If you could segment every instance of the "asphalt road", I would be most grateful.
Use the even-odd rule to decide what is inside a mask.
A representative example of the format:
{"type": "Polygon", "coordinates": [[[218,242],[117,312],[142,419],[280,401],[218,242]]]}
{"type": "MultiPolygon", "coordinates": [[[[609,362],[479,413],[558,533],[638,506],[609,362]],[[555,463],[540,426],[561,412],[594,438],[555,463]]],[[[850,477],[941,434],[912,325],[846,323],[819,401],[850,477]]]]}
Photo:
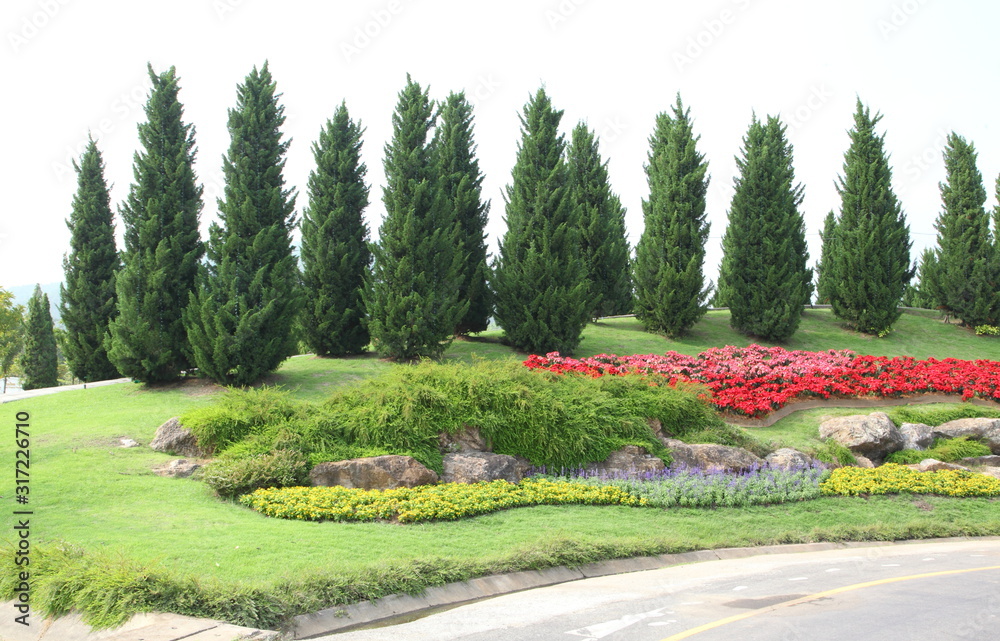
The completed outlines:
{"type": "Polygon", "coordinates": [[[403,624],[320,637],[329,641],[393,640],[406,641],[506,641],[533,640],[672,641],[682,639],[713,641],[851,639],[870,638],[882,641],[934,639],[993,640],[1000,638],[1000,540],[971,540],[764,556],[710,562],[583,580],[502,596],[459,607],[403,624]]]}

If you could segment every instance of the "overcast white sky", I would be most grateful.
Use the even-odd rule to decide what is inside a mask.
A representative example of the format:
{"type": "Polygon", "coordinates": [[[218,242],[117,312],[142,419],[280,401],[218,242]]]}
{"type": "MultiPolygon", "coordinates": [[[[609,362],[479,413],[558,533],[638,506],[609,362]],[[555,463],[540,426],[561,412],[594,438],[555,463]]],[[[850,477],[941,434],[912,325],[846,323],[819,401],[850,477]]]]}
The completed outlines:
{"type": "Polygon", "coordinates": [[[174,64],[180,76],[186,120],[197,127],[198,177],[206,186],[202,230],[215,218],[222,187],[221,158],[228,146],[227,109],[235,105],[235,88],[252,68],[268,59],[288,116],[284,131],[292,139],[284,177],[299,190],[298,211],[306,205],[312,141],[342,99],[365,127],[364,155],[373,189],[367,217],[374,235],[381,221],[382,150],[391,133],[391,115],[408,71],[438,99],[463,88],[474,101],[478,152],[492,206],[488,231],[491,248],[504,233],[502,189],[509,181],[519,135],[518,115],[529,95],[544,83],[556,108],[564,109],[563,131],[584,119],[599,133],[615,190],[625,203],[630,244],[634,245],[642,231],[641,200],[649,194],[643,169],[656,113],[669,109],[678,90],[691,111],[712,178],[707,211],[712,224],[706,271],[716,277],[739,147],[752,115],[780,114],[790,131],[797,179],[805,185],[804,213],[813,261],[819,256],[819,230],[826,212],[840,205],[834,185],[843,162],[856,96],[880,113],[894,171],[894,184],[910,223],[915,255],[934,240],[945,135],[952,129],[974,142],[993,207],[994,183],[1000,171],[1000,131],[993,122],[999,102],[1000,4],[983,0],[843,0],[836,2],[773,0],[648,1],[564,0],[474,2],[451,0],[275,1],[259,0],[4,0],[0,13],[1,57],[7,88],[4,147],[0,155],[3,201],[0,217],[0,287],[62,281],[62,259],[70,241],[65,222],[77,183],[70,161],[79,156],[91,130],[104,155],[115,207],[126,196],[148,84],[147,61],[159,72],[174,64]]]}

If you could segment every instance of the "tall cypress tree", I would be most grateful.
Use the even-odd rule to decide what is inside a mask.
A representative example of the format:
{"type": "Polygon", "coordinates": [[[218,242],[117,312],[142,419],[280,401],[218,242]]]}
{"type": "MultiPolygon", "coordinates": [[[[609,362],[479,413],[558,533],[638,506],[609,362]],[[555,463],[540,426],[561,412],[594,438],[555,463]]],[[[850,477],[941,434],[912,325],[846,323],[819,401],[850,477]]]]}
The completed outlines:
{"type": "Polygon", "coordinates": [[[461,281],[459,285],[459,301],[468,301],[468,309],[456,326],[454,333],[460,335],[485,331],[493,312],[493,299],[489,284],[489,271],[485,229],[488,221],[489,201],[482,201],[482,183],[484,178],[475,154],[472,107],[463,93],[450,93],[440,109],[440,123],[435,132],[433,143],[435,169],[441,181],[441,188],[447,200],[446,206],[451,209],[458,222],[458,251],[462,258],[461,281]]]}
{"type": "Polygon", "coordinates": [[[611,190],[606,162],[601,159],[598,140],[582,121],[573,129],[567,153],[567,163],[572,208],[576,208],[581,224],[582,252],[590,285],[590,315],[594,318],[632,312],[632,287],[629,260],[629,249],[625,234],[625,210],[618,197],[611,190]]]}
{"type": "Polygon", "coordinates": [[[291,232],[294,226],[294,193],[284,188],[284,157],[289,143],[281,140],[280,128],[285,119],[267,63],[259,70],[255,67],[237,89],[237,106],[229,111],[230,148],[222,164],[226,180],[224,198],[219,201],[221,224],[212,224],[207,252],[208,266],[184,316],[198,370],[221,383],[246,386],[259,380],[297,350],[292,327],[301,305],[298,268],[292,251],[291,232]]]}
{"type": "Polygon", "coordinates": [[[836,252],[835,242],[836,224],[836,214],[831,210],[824,219],[824,227],[820,234],[821,238],[821,256],[816,268],[817,274],[817,304],[829,304],[830,298],[830,292],[833,286],[832,264],[833,260],[832,254],[836,252]]]}
{"type": "Polygon", "coordinates": [[[512,183],[506,189],[506,222],[508,228],[501,243],[495,269],[496,317],[504,332],[504,340],[517,349],[534,353],[561,352],[570,355],[580,343],[583,328],[590,318],[589,287],[585,263],[582,256],[580,222],[577,209],[573,207],[564,155],[565,141],[558,129],[563,112],[554,110],[543,88],[528,100],[521,117],[522,135],[512,176],[512,183]]]}
{"type": "Polygon", "coordinates": [[[860,332],[884,336],[902,313],[898,306],[914,271],[910,265],[910,234],[900,204],[892,189],[891,170],[884,148],[884,136],[875,134],[875,127],[881,118],[880,114],[873,115],[858,99],[854,119],[854,126],[849,133],[851,143],[845,155],[844,172],[837,187],[841,197],[841,209],[834,236],[837,249],[833,256],[831,271],[834,284],[830,291],[830,300],[835,314],[860,332]]]}
{"type": "Polygon", "coordinates": [[[670,114],[664,111],[656,117],[655,130],[649,140],[650,149],[645,169],[650,192],[648,200],[643,201],[644,231],[637,245],[634,272],[637,317],[647,330],[675,337],[686,333],[707,311],[706,299],[712,287],[711,282],[706,286],[703,270],[706,243],[710,228],[705,211],[709,180],[705,158],[697,149],[698,136],[694,136],[689,109],[684,109],[679,94],[670,114]]]}
{"type": "Polygon", "coordinates": [[[25,334],[25,342],[21,362],[23,371],[22,388],[26,390],[58,386],[58,358],[56,341],[48,296],[42,292],[40,286],[36,285],[33,295],[29,300],[25,334]]]}
{"type": "Polygon", "coordinates": [[[70,250],[63,262],[65,281],[61,288],[60,312],[66,331],[65,351],[68,365],[74,376],[86,382],[110,379],[119,376],[117,368],[110,362],[104,340],[111,322],[117,314],[115,280],[120,261],[115,245],[113,217],[102,157],[95,141],[91,137],[79,163],[74,165],[78,175],[78,187],[72,203],[72,211],[67,224],[71,233],[70,250]]]}
{"type": "Polygon", "coordinates": [[[147,121],[138,126],[142,150],[135,154],[133,164],[134,182],[120,211],[125,225],[123,265],[116,282],[119,315],[109,324],[108,356],[122,374],[144,382],[170,381],[193,365],[182,313],[194,288],[199,262],[204,252],[198,226],[202,202],[202,187],[197,185],[193,165],[196,154],[193,125],[183,123],[183,108],[178,99],[179,86],[174,67],[159,75],[148,66],[152,87],[145,109],[147,121]]]}
{"type": "Polygon", "coordinates": [[[454,331],[470,306],[459,299],[463,259],[458,250],[458,222],[450,208],[433,160],[429,134],[434,122],[433,107],[426,92],[408,76],[406,85],[400,93],[393,119],[393,138],[386,146],[384,164],[387,183],[382,194],[387,213],[380,228],[379,244],[374,248],[375,259],[371,288],[367,304],[370,316],[369,329],[376,348],[381,354],[395,360],[411,360],[421,356],[439,357],[450,343],[454,331]]]}
{"type": "Polygon", "coordinates": [[[985,324],[996,324],[998,307],[997,274],[993,273],[993,241],[990,231],[990,219],[985,209],[986,193],[982,176],[977,167],[977,155],[973,144],[953,132],[948,137],[944,154],[946,181],[939,185],[944,208],[936,220],[937,242],[933,261],[923,261],[921,272],[922,282],[933,299],[939,301],[943,308],[961,320],[964,325],[973,327],[985,324]]]}
{"type": "Polygon", "coordinates": [[[934,277],[934,273],[937,267],[936,251],[928,246],[922,253],[919,261],[916,275],[917,283],[912,282],[906,287],[902,301],[903,307],[910,307],[928,309],[939,309],[940,305],[931,293],[928,284],[934,277]]]}
{"type": "Polygon", "coordinates": [[[742,333],[772,341],[784,341],[792,336],[799,324],[803,307],[809,301],[812,291],[812,270],[806,267],[808,256],[806,249],[804,222],[798,208],[803,196],[803,186],[795,184],[792,160],[792,147],[785,137],[785,126],[775,117],[768,117],[766,124],[754,117],[744,141],[742,156],[736,160],[740,170],[729,214],[729,224],[723,239],[724,256],[720,270],[720,290],[731,311],[731,326],[742,333]]]}
{"type": "Polygon", "coordinates": [[[366,277],[372,259],[368,243],[368,229],[362,214],[368,205],[369,186],[364,182],[367,169],[361,158],[363,128],[350,119],[346,104],[341,103],[313,146],[316,168],[310,173],[308,185],[310,204],[303,214],[301,251],[305,302],[301,318],[302,334],[307,345],[319,356],[337,356],[363,353],[370,340],[366,320],[366,309],[363,297],[366,277]]]}

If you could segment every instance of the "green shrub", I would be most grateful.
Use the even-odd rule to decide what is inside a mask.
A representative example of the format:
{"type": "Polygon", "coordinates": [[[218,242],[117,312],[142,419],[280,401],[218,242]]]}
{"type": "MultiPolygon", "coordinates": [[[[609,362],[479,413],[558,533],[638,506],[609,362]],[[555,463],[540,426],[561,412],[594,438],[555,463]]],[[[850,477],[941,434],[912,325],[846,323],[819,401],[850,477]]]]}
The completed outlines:
{"type": "Polygon", "coordinates": [[[300,452],[279,450],[265,454],[259,454],[243,458],[221,458],[206,466],[201,478],[222,497],[234,497],[261,488],[297,485],[305,482],[310,468],[308,462],[300,452]]]}
{"type": "Polygon", "coordinates": [[[267,426],[273,426],[301,415],[306,411],[303,404],[292,400],[289,392],[280,388],[267,386],[256,389],[245,389],[231,388],[213,405],[192,410],[181,417],[181,423],[195,434],[200,445],[219,452],[267,426]]]}
{"type": "Polygon", "coordinates": [[[1000,327],[988,325],[982,325],[975,327],[975,335],[984,336],[1000,336],[1000,327]]]}
{"type": "Polygon", "coordinates": [[[902,406],[890,408],[887,413],[891,420],[898,426],[904,423],[921,423],[931,426],[937,426],[950,421],[965,418],[976,418],[980,417],[995,418],[1000,418],[1000,409],[963,403],[964,404],[935,404],[902,406]]]}
{"type": "Polygon", "coordinates": [[[915,464],[925,459],[934,459],[945,462],[950,462],[969,457],[987,456],[991,454],[990,448],[981,442],[964,437],[949,439],[937,439],[930,448],[923,450],[917,450],[907,449],[894,452],[886,458],[886,462],[902,464],[915,464]]]}
{"type": "Polygon", "coordinates": [[[815,458],[828,465],[835,466],[852,466],[857,464],[857,460],[849,448],[832,438],[828,438],[811,453],[815,458]]]}

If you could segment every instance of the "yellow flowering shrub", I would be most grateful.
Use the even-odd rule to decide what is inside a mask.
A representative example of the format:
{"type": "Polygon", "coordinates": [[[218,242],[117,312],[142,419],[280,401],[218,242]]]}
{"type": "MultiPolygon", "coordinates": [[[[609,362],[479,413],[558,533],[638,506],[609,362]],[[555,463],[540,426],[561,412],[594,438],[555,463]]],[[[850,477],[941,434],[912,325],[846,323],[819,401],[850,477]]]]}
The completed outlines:
{"type": "Polygon", "coordinates": [[[517,485],[501,480],[471,484],[452,483],[386,490],[349,489],[341,486],[323,487],[296,487],[261,489],[240,498],[243,504],[267,516],[290,519],[344,521],[398,520],[403,523],[433,520],[451,520],[515,507],[566,504],[646,506],[648,501],[611,486],[593,486],[542,479],[528,479],[517,485]]]}
{"type": "Polygon", "coordinates": [[[888,463],[875,468],[845,467],[833,470],[829,478],[820,485],[821,493],[828,495],[838,495],[855,496],[863,494],[889,494],[898,493],[931,494],[959,497],[983,497],[1000,496],[1000,479],[962,470],[942,470],[931,472],[920,472],[898,464],[888,463]]]}

